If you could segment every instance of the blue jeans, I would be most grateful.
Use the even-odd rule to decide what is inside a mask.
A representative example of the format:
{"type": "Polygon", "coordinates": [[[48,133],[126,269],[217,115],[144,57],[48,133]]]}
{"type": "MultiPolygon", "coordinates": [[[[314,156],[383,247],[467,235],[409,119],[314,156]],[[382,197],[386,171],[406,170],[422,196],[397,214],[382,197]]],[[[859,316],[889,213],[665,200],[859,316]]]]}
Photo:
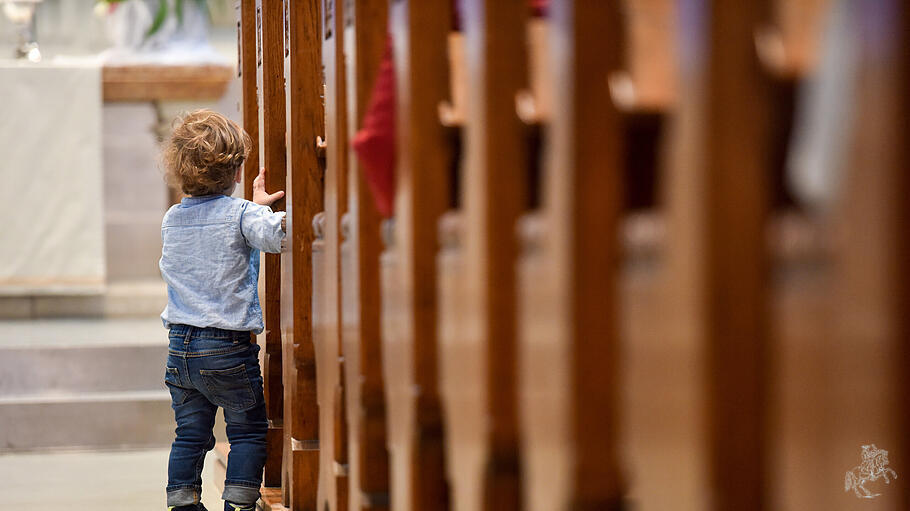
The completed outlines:
{"type": "Polygon", "coordinates": [[[227,511],[231,502],[246,508],[258,500],[266,454],[266,435],[268,426],[263,391],[263,383],[258,358],[260,347],[250,342],[250,333],[209,328],[200,328],[184,325],[171,325],[165,382],[170,392],[177,425],[176,438],[171,447],[168,470],[167,506],[193,505],[200,502],[202,482],[201,473],[206,453],[214,447],[215,439],[212,432],[217,408],[223,407],[230,449],[223,497],[227,511]]]}

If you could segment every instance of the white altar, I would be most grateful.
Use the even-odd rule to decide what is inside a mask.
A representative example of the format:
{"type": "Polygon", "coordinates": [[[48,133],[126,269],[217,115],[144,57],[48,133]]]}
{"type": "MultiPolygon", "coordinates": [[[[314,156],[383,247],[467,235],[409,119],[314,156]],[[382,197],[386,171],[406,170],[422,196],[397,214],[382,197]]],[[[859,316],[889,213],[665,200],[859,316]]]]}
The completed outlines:
{"type": "Polygon", "coordinates": [[[0,232],[0,294],[41,294],[46,293],[89,294],[102,292],[105,281],[105,263],[102,164],[102,92],[101,69],[98,59],[85,58],[41,64],[23,63],[11,60],[0,60],[0,144],[4,149],[0,165],[3,185],[0,189],[0,215],[4,220],[0,232]]]}
{"type": "MultiPolygon", "coordinates": [[[[146,37],[149,26],[134,26],[142,36],[143,48],[128,52],[118,41],[118,18],[128,17],[127,3],[101,16],[94,14],[94,0],[43,0],[36,16],[43,63],[12,61],[16,31],[8,19],[0,13],[0,138],[0,177],[4,178],[0,193],[0,211],[7,220],[0,225],[0,318],[157,314],[163,306],[164,288],[156,265],[160,252],[160,220],[172,200],[158,164],[159,140],[166,135],[172,119],[181,112],[207,106],[236,116],[240,92],[235,70],[236,46],[233,3],[229,0],[210,0],[208,18],[195,16],[211,26],[211,46],[205,43],[207,28],[191,23],[192,11],[184,12],[183,24],[170,18],[152,39],[146,37]]],[[[145,0],[131,0],[134,9],[145,0]]]]}

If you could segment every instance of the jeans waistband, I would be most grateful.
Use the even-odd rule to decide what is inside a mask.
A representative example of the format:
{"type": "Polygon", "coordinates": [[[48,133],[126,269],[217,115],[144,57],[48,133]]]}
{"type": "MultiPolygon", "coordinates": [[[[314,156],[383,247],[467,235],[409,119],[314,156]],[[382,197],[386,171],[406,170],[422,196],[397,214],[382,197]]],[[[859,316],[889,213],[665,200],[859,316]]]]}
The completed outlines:
{"type": "Polygon", "coordinates": [[[240,331],[228,330],[212,327],[201,328],[189,325],[179,324],[170,325],[169,336],[189,336],[197,338],[220,339],[232,340],[241,339],[249,339],[251,335],[249,331],[240,331]]]}

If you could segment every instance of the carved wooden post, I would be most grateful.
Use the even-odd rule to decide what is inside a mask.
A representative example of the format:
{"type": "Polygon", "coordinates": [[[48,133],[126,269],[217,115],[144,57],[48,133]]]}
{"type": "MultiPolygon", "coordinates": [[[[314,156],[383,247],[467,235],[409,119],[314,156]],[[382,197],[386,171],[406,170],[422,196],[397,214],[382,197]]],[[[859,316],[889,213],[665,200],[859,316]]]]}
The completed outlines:
{"type": "MultiPolygon", "coordinates": [[[[259,104],[259,165],[267,168],[266,189],[272,190],[284,189],[286,182],[286,144],[285,137],[286,123],[284,77],[284,46],[283,5],[281,0],[256,0],[256,18],[259,29],[257,80],[259,104]]],[[[265,472],[265,486],[281,487],[281,469],[283,433],[283,411],[282,354],[280,314],[281,274],[279,254],[263,254],[264,292],[261,297],[265,329],[259,343],[264,345],[264,362],[263,369],[265,393],[269,417],[268,456],[265,472]]],[[[286,204],[283,198],[272,205],[274,211],[283,210],[286,204]]]]}
{"type": "Polygon", "coordinates": [[[345,86],[343,61],[341,5],[337,0],[323,0],[322,21],[322,60],[325,75],[326,163],[323,203],[324,209],[321,251],[318,272],[316,256],[314,252],[314,278],[320,282],[319,290],[315,294],[319,307],[314,304],[314,317],[317,364],[318,396],[320,411],[320,455],[319,502],[320,508],[327,506],[330,510],[347,509],[347,484],[346,435],[344,431],[344,415],[341,411],[343,392],[340,374],[342,367],[340,355],[340,221],[346,207],[347,136],[345,106],[345,86]]]}
{"type": "Polygon", "coordinates": [[[449,187],[447,172],[452,150],[446,133],[438,118],[438,106],[447,96],[446,37],[451,26],[451,6],[449,1],[394,0],[390,7],[396,75],[397,116],[397,158],[394,232],[389,236],[391,244],[382,257],[382,303],[383,357],[391,466],[391,500],[393,509],[407,511],[434,510],[444,511],[448,506],[444,469],[443,429],[437,382],[436,283],[437,221],[446,205],[449,187]]]}
{"type": "Polygon", "coordinates": [[[287,246],[282,255],[282,320],[286,423],[284,438],[284,503],[292,510],[317,510],[317,497],[319,457],[319,410],[317,401],[316,360],[313,341],[312,306],[317,297],[313,294],[312,268],[313,218],[322,208],[322,193],[323,163],[318,154],[315,139],[324,133],[320,31],[320,0],[284,0],[287,44],[285,49],[286,113],[288,139],[287,204],[287,246]]]}
{"type": "MultiPolygon", "coordinates": [[[[385,401],[383,393],[382,356],[380,337],[380,296],[379,255],[381,250],[380,217],[356,156],[351,152],[349,156],[348,195],[348,210],[342,224],[344,242],[341,247],[342,333],[345,368],[346,411],[348,422],[349,476],[349,509],[356,511],[368,509],[389,509],[388,455],[386,444],[385,401]]],[[[348,141],[352,139],[361,126],[370,100],[387,38],[388,3],[384,0],[346,0],[344,8],[344,40],[347,86],[348,141]]]]}
{"type": "Polygon", "coordinates": [[[526,85],[525,24],[528,8],[526,0],[472,0],[461,3],[467,76],[465,87],[470,92],[464,129],[465,139],[461,183],[461,212],[448,214],[441,225],[444,246],[439,259],[440,377],[446,423],[448,472],[452,488],[452,507],[459,511],[521,509],[517,424],[514,263],[516,254],[515,223],[525,204],[525,129],[515,111],[515,96],[526,85]]]}
{"type": "Polygon", "coordinates": [[[319,425],[320,453],[317,496],[317,511],[332,509],[329,499],[334,495],[334,476],[332,471],[327,472],[326,465],[331,470],[334,459],[325,460],[325,456],[331,456],[335,445],[331,442],[333,430],[325,431],[326,416],[332,421],[333,410],[325,408],[324,395],[326,391],[323,373],[329,369],[323,370],[324,359],[323,346],[327,328],[326,319],[329,302],[325,299],[326,287],[330,284],[326,274],[327,259],[325,238],[326,220],[326,213],[322,211],[315,215],[312,221],[313,238],[312,251],[313,296],[312,309],[313,335],[316,356],[317,396],[319,407],[319,425]]]}
{"type": "Polygon", "coordinates": [[[695,322],[696,335],[706,342],[708,471],[712,490],[708,498],[712,510],[758,510],[768,508],[766,393],[769,338],[768,263],[765,226],[769,207],[768,182],[772,169],[768,114],[774,107],[768,72],[760,65],[755,40],[756,31],[770,21],[767,0],[735,5],[719,1],[684,1],[679,5],[681,38],[680,53],[682,84],[677,162],[672,177],[669,218],[672,241],[668,248],[668,261],[674,283],[670,285],[688,294],[677,296],[695,322]]]}
{"type": "MultiPolygon", "coordinates": [[[[906,437],[910,422],[910,313],[910,210],[906,196],[910,182],[910,146],[907,142],[910,104],[907,93],[910,82],[910,7],[901,0],[837,2],[840,35],[853,43],[847,72],[838,75],[851,81],[848,130],[840,144],[829,146],[836,151],[834,161],[843,158],[841,192],[835,211],[838,243],[834,266],[837,278],[835,315],[830,319],[837,327],[837,341],[841,355],[843,381],[836,381],[839,397],[847,393],[876,397],[862,400],[845,412],[838,400],[838,437],[853,438],[889,451],[890,466],[902,479],[910,464],[910,440],[906,437]]],[[[872,483],[865,488],[882,496],[874,499],[888,509],[906,509],[910,504],[910,490],[891,479],[891,484],[872,483]]],[[[859,444],[832,447],[840,452],[836,459],[859,463],[859,444]]],[[[853,491],[844,495],[853,501],[853,491]]]]}
{"type": "Polygon", "coordinates": [[[707,3],[705,15],[704,82],[705,101],[702,105],[705,159],[705,279],[708,392],[709,405],[708,432],[710,440],[709,471],[713,488],[711,507],[717,510],[759,510],[768,508],[767,447],[767,369],[769,341],[768,261],[765,230],[769,204],[767,182],[771,173],[767,113],[772,108],[768,76],[760,65],[755,47],[754,31],[767,19],[767,2],[734,5],[719,0],[707,3]]]}
{"type": "Polygon", "coordinates": [[[242,84],[242,94],[241,111],[243,128],[251,138],[252,144],[250,152],[245,161],[243,174],[244,196],[247,200],[252,200],[252,183],[259,171],[259,123],[257,85],[257,30],[256,0],[239,0],[238,34],[238,52],[239,60],[238,71],[240,75],[242,84]]]}
{"type": "Polygon", "coordinates": [[[543,167],[542,212],[522,221],[525,246],[520,267],[520,377],[523,447],[524,501],[529,510],[621,510],[623,487],[620,475],[618,445],[619,408],[617,271],[619,250],[618,222],[621,208],[622,138],[620,115],[605,86],[608,76],[621,65],[623,44],[621,17],[617,3],[594,0],[565,0],[551,4],[551,76],[555,79],[552,118],[545,143],[548,156],[543,167]]]}
{"type": "MultiPolygon", "coordinates": [[[[910,97],[906,94],[910,87],[910,54],[907,50],[910,45],[910,6],[905,2],[896,2],[897,6],[893,18],[894,26],[893,31],[892,56],[895,70],[893,90],[900,91],[896,101],[892,133],[899,134],[901,140],[889,147],[899,148],[888,170],[896,181],[891,189],[890,204],[896,209],[894,261],[900,266],[896,269],[897,290],[893,313],[898,320],[896,340],[896,367],[892,369],[897,376],[896,386],[902,399],[897,402],[898,412],[897,427],[900,453],[903,468],[910,466],[910,441],[905,434],[910,428],[910,313],[910,237],[910,204],[903,193],[910,189],[910,143],[906,129],[910,122],[910,97]]],[[[900,493],[900,508],[910,508],[910,491],[905,484],[900,493]]]]}

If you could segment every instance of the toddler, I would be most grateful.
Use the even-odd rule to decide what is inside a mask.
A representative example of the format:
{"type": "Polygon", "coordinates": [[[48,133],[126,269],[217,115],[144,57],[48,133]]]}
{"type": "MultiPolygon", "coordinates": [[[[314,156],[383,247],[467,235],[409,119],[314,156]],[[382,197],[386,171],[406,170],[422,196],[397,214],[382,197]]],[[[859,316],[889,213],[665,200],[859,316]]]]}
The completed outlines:
{"type": "Polygon", "coordinates": [[[238,125],[216,112],[201,110],[185,115],[164,147],[163,159],[169,182],[188,195],[166,212],[162,224],[163,247],[159,267],[168,289],[168,303],[161,317],[170,334],[165,382],[170,392],[177,425],[168,465],[167,504],[170,510],[205,510],[201,502],[201,475],[205,454],[214,447],[213,428],[217,407],[223,408],[230,448],[223,496],[226,511],[254,510],[258,499],[266,453],[267,418],[263,395],[263,383],[258,360],[259,346],[251,342],[251,336],[264,330],[257,288],[260,251],[279,253],[284,236],[284,212],[273,213],[268,206],[285,194],[281,191],[269,195],[264,188],[264,168],[253,182],[253,202],[229,196],[241,179],[241,169],[250,147],[250,138],[238,125]]]}

